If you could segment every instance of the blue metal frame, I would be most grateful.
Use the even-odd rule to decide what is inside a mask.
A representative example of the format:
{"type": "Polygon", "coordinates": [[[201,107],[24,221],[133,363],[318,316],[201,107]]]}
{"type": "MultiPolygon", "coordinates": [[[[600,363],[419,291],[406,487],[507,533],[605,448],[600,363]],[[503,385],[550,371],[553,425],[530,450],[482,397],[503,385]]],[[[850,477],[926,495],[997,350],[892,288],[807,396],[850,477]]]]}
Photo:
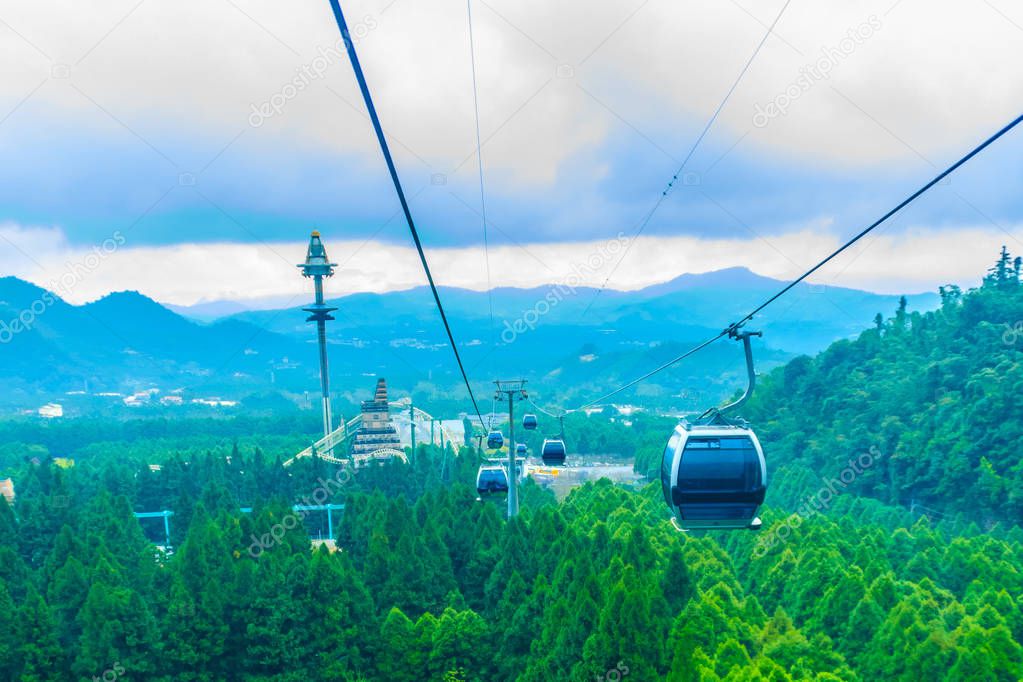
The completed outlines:
{"type": "MultiPolygon", "coordinates": [[[[293,505],[291,510],[296,512],[323,511],[327,511],[328,529],[329,538],[334,538],[333,527],[333,511],[343,511],[345,508],[345,504],[331,504],[322,505],[293,505]]],[[[170,546],[170,537],[169,518],[175,514],[172,510],[162,510],[155,512],[134,512],[135,519],[140,519],[161,518],[164,520],[165,533],[165,546],[170,546]]],[[[242,513],[253,513],[253,507],[242,507],[238,509],[242,513]]]]}

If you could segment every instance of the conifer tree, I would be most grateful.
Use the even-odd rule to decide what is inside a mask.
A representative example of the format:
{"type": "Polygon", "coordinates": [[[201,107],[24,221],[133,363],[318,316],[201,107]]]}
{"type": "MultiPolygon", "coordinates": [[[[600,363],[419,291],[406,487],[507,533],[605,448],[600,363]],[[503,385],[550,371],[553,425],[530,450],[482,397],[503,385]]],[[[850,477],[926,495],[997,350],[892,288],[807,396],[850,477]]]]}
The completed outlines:
{"type": "Polygon", "coordinates": [[[54,680],[67,679],[67,663],[64,653],[59,643],[55,621],[51,610],[34,587],[29,586],[23,606],[18,610],[17,623],[19,648],[16,657],[19,674],[17,678],[22,682],[50,682],[54,680]]]}

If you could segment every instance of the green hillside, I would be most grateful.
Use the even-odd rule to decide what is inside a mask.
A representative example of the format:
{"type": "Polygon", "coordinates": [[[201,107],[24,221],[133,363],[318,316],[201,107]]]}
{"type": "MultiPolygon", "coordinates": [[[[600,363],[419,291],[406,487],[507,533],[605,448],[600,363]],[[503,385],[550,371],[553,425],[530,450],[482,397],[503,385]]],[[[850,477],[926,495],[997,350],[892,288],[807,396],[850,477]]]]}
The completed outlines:
{"type": "MultiPolygon", "coordinates": [[[[0,634],[0,678],[14,680],[88,680],[120,667],[122,679],[167,681],[546,680],[772,680],[1018,680],[1023,673],[1023,534],[968,530],[954,537],[920,519],[907,527],[907,513],[848,495],[783,536],[781,514],[768,509],[765,531],[777,539],[765,552],[759,535],[745,532],[694,537],[672,531],[656,488],[633,492],[602,481],[576,490],[562,505],[531,483],[525,486],[523,516],[507,523],[499,506],[474,502],[475,457],[421,446],[414,466],[396,464],[348,477],[306,460],[283,475],[278,462],[255,451],[218,448],[186,459],[166,452],[160,471],[151,471],[142,455],[109,458],[94,448],[98,461],[66,471],[38,464],[19,470],[20,494],[13,512],[0,503],[0,634]],[[324,527],[322,518],[297,521],[284,502],[312,494],[333,476],[347,505],[336,537],[341,552],[311,551],[302,526],[324,527]],[[175,509],[172,557],[153,550],[130,509],[175,509]],[[239,504],[252,504],[255,513],[239,514],[239,504]]],[[[162,535],[159,522],[145,533],[162,535]]]]}
{"type": "Polygon", "coordinates": [[[822,486],[821,479],[838,476],[850,460],[873,452],[874,463],[840,489],[903,507],[922,505],[945,516],[960,514],[986,525],[1023,520],[1023,461],[1019,455],[1023,428],[1023,285],[1020,279],[1020,261],[1004,252],[980,288],[963,294],[957,287],[943,288],[941,309],[923,314],[900,311],[852,341],[839,341],[814,358],[801,357],[776,370],[764,379],[746,414],[759,428],[773,466],[775,485],[770,500],[791,503],[822,486]]]}

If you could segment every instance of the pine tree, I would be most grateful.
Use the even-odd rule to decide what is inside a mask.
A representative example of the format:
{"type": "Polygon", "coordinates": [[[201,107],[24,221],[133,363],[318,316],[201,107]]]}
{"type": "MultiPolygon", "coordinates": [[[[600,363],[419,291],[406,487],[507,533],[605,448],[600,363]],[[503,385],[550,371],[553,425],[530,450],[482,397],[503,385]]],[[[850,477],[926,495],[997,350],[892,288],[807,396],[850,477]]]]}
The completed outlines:
{"type": "Polygon", "coordinates": [[[854,608],[848,620],[845,636],[838,639],[839,645],[850,660],[854,660],[867,649],[873,636],[879,629],[885,618],[885,613],[871,596],[865,596],[854,608]]]}
{"type": "Polygon", "coordinates": [[[660,639],[648,634],[657,632],[651,612],[651,590],[632,565],[625,568],[621,579],[611,590],[601,614],[597,629],[586,642],[583,652],[583,667],[589,678],[614,668],[618,661],[627,661],[632,672],[638,679],[656,679],[664,654],[664,645],[660,639]]]}
{"type": "Polygon", "coordinates": [[[998,288],[1005,288],[1018,283],[1019,279],[1016,270],[1015,264],[1008,251],[1006,246],[1003,245],[998,259],[993,267],[989,269],[988,274],[985,278],[985,283],[989,283],[998,288]]]}
{"type": "Polygon", "coordinates": [[[0,547],[5,547],[13,550],[17,550],[17,542],[18,532],[17,523],[14,512],[6,497],[0,495],[0,547]]]}
{"type": "Polygon", "coordinates": [[[20,644],[17,655],[20,682],[49,682],[53,680],[67,679],[66,659],[59,644],[55,622],[52,612],[38,592],[30,585],[24,603],[18,613],[18,640],[20,644]]]}
{"type": "Polygon", "coordinates": [[[659,602],[666,605],[667,612],[672,620],[678,615],[695,593],[695,589],[689,567],[686,562],[680,547],[674,545],[670,551],[662,577],[658,594],[664,597],[659,602]]]}
{"type": "Polygon", "coordinates": [[[9,617],[5,614],[16,614],[15,605],[7,589],[5,582],[0,578],[0,679],[7,680],[16,680],[20,641],[18,637],[17,620],[13,617],[9,617]]]}
{"type": "Polygon", "coordinates": [[[80,625],[77,616],[84,603],[89,591],[89,578],[87,569],[77,557],[71,555],[55,573],[48,589],[46,597],[58,618],[59,626],[59,638],[63,647],[70,649],[76,644],[81,632],[80,625]]]}
{"type": "Polygon", "coordinates": [[[233,555],[216,524],[200,504],[196,508],[184,542],[175,557],[167,617],[164,628],[168,662],[182,681],[212,682],[226,676],[225,650],[229,627],[226,616],[229,595],[225,593],[225,587],[233,583],[233,555]]]}
{"type": "Polygon", "coordinates": [[[126,586],[114,586],[100,581],[93,583],[77,620],[81,631],[80,649],[72,666],[73,671],[81,677],[90,678],[118,665],[139,679],[150,679],[155,675],[161,649],[155,622],[142,598],[126,586]]]}
{"type": "Polygon", "coordinates": [[[487,631],[486,625],[480,616],[471,611],[456,612],[452,609],[446,609],[438,621],[433,636],[429,664],[429,669],[434,677],[441,677],[451,671],[463,671],[468,674],[461,679],[485,680],[493,677],[488,674],[490,663],[485,647],[487,631]]]}
{"type": "Polygon", "coordinates": [[[500,653],[496,656],[495,664],[499,666],[497,677],[501,679],[513,679],[527,667],[533,642],[539,639],[540,626],[548,591],[548,584],[544,576],[538,576],[531,591],[523,579],[515,571],[506,587],[493,620],[494,627],[493,648],[500,653]]]}
{"type": "Polygon", "coordinates": [[[417,636],[415,626],[401,610],[395,607],[390,610],[380,629],[380,652],[377,664],[377,675],[379,679],[397,682],[413,682],[422,678],[423,670],[415,666],[415,653],[417,636]]]}
{"type": "Polygon", "coordinates": [[[316,617],[322,612],[323,632],[314,641],[314,649],[333,662],[326,669],[355,671],[368,670],[378,654],[379,644],[375,635],[378,622],[375,605],[359,574],[345,555],[328,555],[325,550],[321,550],[314,558],[309,567],[311,578],[310,599],[321,602],[302,611],[316,617]]]}

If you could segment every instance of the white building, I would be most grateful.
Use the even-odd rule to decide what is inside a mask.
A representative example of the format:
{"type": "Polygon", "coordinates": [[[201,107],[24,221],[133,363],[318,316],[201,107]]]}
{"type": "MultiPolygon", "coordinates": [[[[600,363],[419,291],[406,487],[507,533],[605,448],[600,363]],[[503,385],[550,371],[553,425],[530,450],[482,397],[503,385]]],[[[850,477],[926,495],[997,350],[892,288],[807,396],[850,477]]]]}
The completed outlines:
{"type": "Polygon", "coordinates": [[[45,418],[56,418],[63,417],[63,409],[62,405],[55,403],[48,403],[38,409],[38,414],[45,418]]]}

